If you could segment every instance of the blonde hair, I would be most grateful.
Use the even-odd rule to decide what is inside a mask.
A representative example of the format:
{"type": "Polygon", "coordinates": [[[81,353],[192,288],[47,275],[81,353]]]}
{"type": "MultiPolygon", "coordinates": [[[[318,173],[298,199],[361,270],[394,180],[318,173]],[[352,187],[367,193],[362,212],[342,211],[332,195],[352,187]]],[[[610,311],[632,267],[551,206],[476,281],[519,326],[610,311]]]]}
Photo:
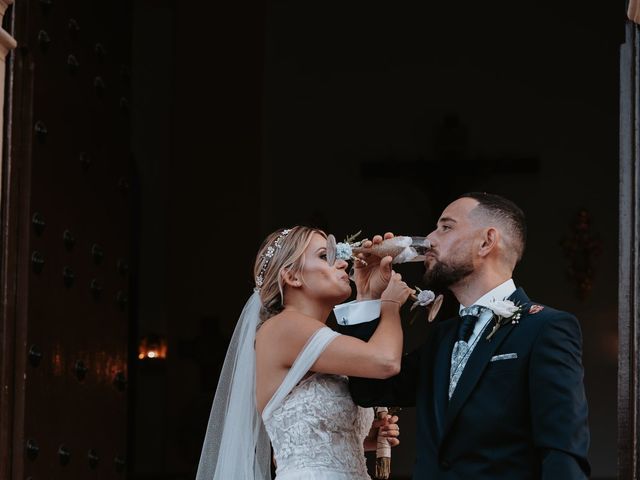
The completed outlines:
{"type": "Polygon", "coordinates": [[[315,228],[300,226],[296,226],[288,230],[279,230],[272,233],[266,238],[258,252],[254,267],[254,276],[256,280],[256,285],[259,289],[262,306],[260,312],[260,318],[263,322],[281,312],[284,306],[283,274],[286,270],[294,274],[302,271],[304,264],[304,253],[308,246],[314,233],[319,234],[326,238],[325,232],[315,228]]]}

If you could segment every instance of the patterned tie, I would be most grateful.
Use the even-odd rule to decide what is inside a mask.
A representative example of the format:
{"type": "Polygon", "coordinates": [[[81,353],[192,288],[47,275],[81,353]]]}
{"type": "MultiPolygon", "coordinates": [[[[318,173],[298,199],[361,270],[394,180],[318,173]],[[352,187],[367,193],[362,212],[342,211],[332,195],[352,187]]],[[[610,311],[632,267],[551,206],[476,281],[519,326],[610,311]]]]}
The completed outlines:
{"type": "Polygon", "coordinates": [[[458,335],[457,339],[462,341],[467,342],[471,336],[476,323],[482,311],[482,307],[478,305],[471,305],[473,306],[462,309],[460,313],[461,321],[458,330],[458,335]]]}
{"type": "Polygon", "coordinates": [[[472,306],[462,309],[460,313],[461,320],[458,329],[457,336],[457,340],[452,353],[449,390],[448,395],[450,400],[457,385],[459,379],[462,374],[470,353],[470,347],[468,343],[476,323],[484,308],[476,304],[472,306]]]}

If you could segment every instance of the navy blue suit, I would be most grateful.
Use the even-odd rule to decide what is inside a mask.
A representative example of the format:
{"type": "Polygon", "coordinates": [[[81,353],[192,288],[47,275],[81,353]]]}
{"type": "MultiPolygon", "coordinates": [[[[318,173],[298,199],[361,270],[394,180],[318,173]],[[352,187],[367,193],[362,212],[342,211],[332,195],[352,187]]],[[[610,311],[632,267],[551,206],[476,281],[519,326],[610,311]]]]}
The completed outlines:
{"type": "MultiPolygon", "coordinates": [[[[447,399],[451,355],[459,322],[459,317],[436,323],[422,347],[403,358],[401,374],[388,380],[350,378],[351,393],[355,401],[362,406],[417,406],[417,454],[413,480],[460,479],[468,480],[531,479],[567,480],[587,478],[590,472],[587,456],[589,436],[581,357],[581,332],[577,319],[570,314],[546,307],[535,313],[530,313],[531,302],[521,288],[509,298],[523,307],[523,314],[518,324],[508,323],[500,327],[491,340],[485,339],[496,320],[491,321],[475,346],[451,399],[447,399]],[[491,362],[491,358],[497,355],[516,353],[517,358],[491,362]]],[[[377,321],[341,328],[343,332],[366,339],[374,332],[377,321]]]]}

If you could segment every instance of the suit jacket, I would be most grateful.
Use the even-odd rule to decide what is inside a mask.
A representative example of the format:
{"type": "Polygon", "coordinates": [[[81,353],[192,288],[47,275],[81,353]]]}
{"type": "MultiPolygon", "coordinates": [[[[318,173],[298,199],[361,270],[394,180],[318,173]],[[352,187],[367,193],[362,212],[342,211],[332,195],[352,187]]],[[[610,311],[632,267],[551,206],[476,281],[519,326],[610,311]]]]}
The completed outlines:
{"type": "MultiPolygon", "coordinates": [[[[521,288],[509,298],[524,308],[519,323],[505,323],[490,340],[485,339],[495,323],[495,316],[482,334],[466,365],[451,399],[448,399],[450,360],[460,317],[436,323],[422,347],[403,358],[401,374],[388,380],[350,378],[350,388],[354,401],[363,406],[417,406],[417,454],[413,480],[458,479],[472,480],[527,479],[563,480],[588,478],[590,468],[587,458],[589,439],[587,404],[583,384],[583,369],[581,361],[581,331],[577,319],[568,313],[533,304],[521,288]]],[[[374,322],[341,328],[344,333],[368,339],[378,324],[374,322]]]]}

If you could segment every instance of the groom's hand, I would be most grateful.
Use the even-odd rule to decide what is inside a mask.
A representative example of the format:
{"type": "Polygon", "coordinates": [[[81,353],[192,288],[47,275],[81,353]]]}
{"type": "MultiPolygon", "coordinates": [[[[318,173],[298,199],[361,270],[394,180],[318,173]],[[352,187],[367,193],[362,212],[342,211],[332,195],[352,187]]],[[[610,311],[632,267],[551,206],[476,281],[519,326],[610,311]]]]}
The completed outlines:
{"type": "MultiPolygon", "coordinates": [[[[388,256],[381,259],[374,255],[366,252],[358,254],[358,257],[365,261],[366,265],[362,262],[356,261],[354,267],[354,279],[357,291],[357,300],[362,300],[379,299],[382,293],[386,288],[391,278],[392,271],[391,267],[392,257],[388,256]]],[[[379,235],[374,236],[372,240],[366,240],[362,245],[365,249],[381,243],[385,239],[394,238],[393,233],[387,232],[383,237],[379,235]]]]}
{"type": "Polygon", "coordinates": [[[381,435],[387,438],[391,447],[397,446],[400,444],[399,435],[399,427],[397,423],[399,419],[397,415],[387,415],[385,419],[381,420],[374,420],[371,429],[364,442],[364,447],[365,451],[375,451],[377,447],[377,443],[378,435],[381,435]]]}

